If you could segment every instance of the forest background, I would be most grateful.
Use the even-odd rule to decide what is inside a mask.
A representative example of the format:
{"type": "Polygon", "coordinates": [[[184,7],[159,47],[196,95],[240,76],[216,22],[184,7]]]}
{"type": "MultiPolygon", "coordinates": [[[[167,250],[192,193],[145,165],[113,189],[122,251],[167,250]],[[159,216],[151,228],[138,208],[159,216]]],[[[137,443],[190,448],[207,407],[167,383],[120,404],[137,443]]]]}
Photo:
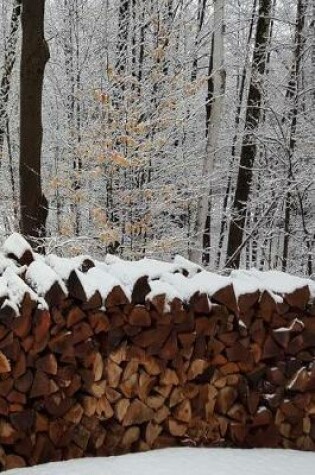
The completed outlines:
{"type": "MultiPolygon", "coordinates": [[[[44,138],[42,152],[41,180],[47,203],[48,216],[45,242],[47,251],[63,254],[89,253],[100,256],[110,252],[127,259],[146,257],[168,259],[178,253],[217,271],[232,267],[287,270],[299,274],[314,275],[315,215],[315,0],[50,0],[46,2],[45,34],[51,57],[46,67],[43,100],[44,138]]],[[[19,138],[20,94],[19,67],[21,55],[21,0],[0,0],[0,232],[4,237],[19,228],[19,138]]]]}

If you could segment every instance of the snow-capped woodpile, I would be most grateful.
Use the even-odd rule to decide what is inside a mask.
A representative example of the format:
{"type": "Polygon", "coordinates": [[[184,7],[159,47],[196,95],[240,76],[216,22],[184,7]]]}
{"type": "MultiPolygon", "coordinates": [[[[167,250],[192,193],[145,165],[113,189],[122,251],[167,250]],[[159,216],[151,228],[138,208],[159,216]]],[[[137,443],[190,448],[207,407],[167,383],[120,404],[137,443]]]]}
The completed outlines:
{"type": "Polygon", "coordinates": [[[274,272],[234,271],[229,278],[211,274],[180,257],[169,263],[145,259],[130,263],[108,255],[103,263],[84,256],[66,259],[51,255],[45,257],[35,254],[23,238],[15,233],[3,245],[0,261],[0,458],[3,469],[83,456],[116,454],[179,445],[214,445],[246,447],[281,447],[315,450],[315,285],[313,281],[274,272]]]}

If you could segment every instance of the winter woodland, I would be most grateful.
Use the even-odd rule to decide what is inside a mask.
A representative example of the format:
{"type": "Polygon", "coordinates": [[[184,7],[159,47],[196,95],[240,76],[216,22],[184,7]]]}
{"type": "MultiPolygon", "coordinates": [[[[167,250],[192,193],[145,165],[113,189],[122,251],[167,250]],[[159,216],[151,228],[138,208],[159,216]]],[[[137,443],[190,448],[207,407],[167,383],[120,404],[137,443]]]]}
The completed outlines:
{"type": "MultiPolygon", "coordinates": [[[[109,251],[125,259],[152,257],[166,260],[178,253],[217,272],[232,267],[275,269],[306,275],[315,274],[315,0],[45,0],[45,38],[51,55],[45,69],[42,107],[43,115],[43,139],[39,179],[45,196],[45,208],[48,213],[45,237],[46,250],[62,254],[90,253],[100,257],[109,251]]],[[[19,229],[20,184],[29,185],[19,166],[20,154],[21,107],[28,108],[21,98],[21,0],[0,0],[0,230],[2,238],[19,229]]]]}

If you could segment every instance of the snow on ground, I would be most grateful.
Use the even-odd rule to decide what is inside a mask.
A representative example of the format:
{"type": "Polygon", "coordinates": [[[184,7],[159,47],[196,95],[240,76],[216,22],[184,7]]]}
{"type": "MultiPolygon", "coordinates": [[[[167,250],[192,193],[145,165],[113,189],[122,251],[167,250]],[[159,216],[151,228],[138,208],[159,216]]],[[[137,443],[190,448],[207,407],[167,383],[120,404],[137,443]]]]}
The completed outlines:
{"type": "Polygon", "coordinates": [[[179,448],[161,450],[144,453],[115,457],[75,460],[64,462],[47,464],[31,468],[17,469],[7,471],[7,475],[195,475],[309,475],[315,475],[315,453],[286,450],[258,449],[247,450],[229,449],[213,449],[179,448]]]}

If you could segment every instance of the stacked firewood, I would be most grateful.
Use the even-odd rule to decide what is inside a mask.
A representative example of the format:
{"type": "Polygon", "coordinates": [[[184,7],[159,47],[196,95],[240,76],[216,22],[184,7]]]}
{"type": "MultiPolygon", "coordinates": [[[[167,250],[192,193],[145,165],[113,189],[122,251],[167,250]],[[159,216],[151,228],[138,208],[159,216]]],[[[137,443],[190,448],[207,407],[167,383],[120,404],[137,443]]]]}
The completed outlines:
{"type": "MultiPolygon", "coordinates": [[[[236,296],[231,282],[210,295],[198,290],[186,302],[175,296],[170,302],[162,292],[147,299],[153,286],[145,275],[135,281],[129,295],[124,286],[114,285],[105,298],[87,282],[95,263],[89,259],[82,259],[63,282],[50,280],[49,267],[27,249],[27,253],[7,253],[5,264],[6,270],[10,259],[20,271],[7,277],[8,295],[2,297],[0,315],[0,462],[5,469],[86,456],[103,456],[180,445],[254,447],[278,447],[315,450],[315,306],[311,301],[308,283],[277,299],[267,290],[257,290],[236,296]],[[12,304],[12,291],[17,289],[19,293],[19,306],[12,304]],[[50,283],[48,291],[42,281],[46,276],[50,283]]],[[[182,277],[189,280],[189,272],[181,269],[182,277]]]]}

